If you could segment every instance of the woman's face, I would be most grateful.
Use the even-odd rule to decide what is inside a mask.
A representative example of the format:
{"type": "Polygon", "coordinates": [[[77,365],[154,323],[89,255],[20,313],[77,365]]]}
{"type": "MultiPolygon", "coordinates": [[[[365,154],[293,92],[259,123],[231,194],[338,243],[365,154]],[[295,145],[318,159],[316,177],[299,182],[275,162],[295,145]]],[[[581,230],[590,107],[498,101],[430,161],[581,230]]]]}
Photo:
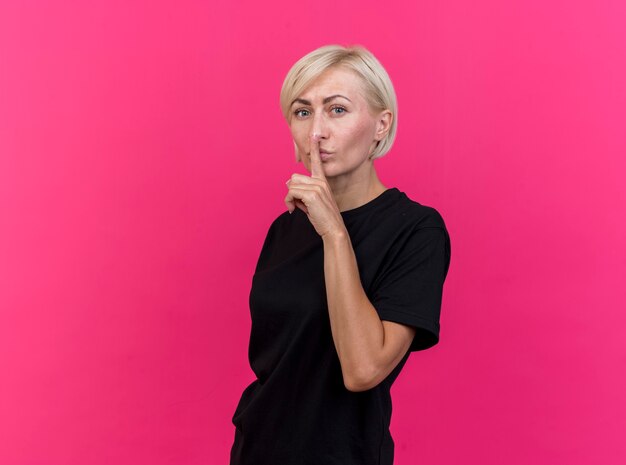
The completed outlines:
{"type": "Polygon", "coordinates": [[[353,71],[338,67],[329,69],[321,75],[299,96],[293,102],[290,109],[290,128],[299,156],[306,168],[310,173],[310,146],[309,137],[316,132],[320,138],[319,147],[325,175],[330,178],[342,175],[348,175],[370,169],[371,161],[367,159],[379,140],[388,132],[392,114],[388,110],[375,114],[370,108],[365,98],[361,80],[353,71]]]}

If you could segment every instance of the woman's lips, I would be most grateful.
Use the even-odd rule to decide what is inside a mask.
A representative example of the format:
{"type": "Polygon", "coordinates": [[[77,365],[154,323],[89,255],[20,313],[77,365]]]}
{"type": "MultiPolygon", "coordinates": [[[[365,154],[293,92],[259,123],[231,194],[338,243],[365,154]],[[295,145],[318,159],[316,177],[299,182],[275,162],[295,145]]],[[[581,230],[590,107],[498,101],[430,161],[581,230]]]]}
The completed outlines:
{"type": "MultiPolygon", "coordinates": [[[[318,153],[320,154],[320,159],[323,161],[333,157],[334,153],[332,152],[327,152],[322,150],[318,153]]],[[[310,153],[309,153],[308,154],[309,159],[311,155],[310,153]]]]}

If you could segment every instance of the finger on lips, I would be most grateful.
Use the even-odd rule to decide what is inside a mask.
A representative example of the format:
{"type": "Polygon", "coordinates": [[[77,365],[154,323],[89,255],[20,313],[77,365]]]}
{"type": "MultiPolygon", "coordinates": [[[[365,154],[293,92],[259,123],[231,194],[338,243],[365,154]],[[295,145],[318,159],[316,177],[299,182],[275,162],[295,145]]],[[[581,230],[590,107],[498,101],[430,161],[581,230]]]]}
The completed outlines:
{"type": "Polygon", "coordinates": [[[310,138],[310,143],[311,151],[310,149],[311,165],[311,172],[312,176],[317,177],[323,178],[325,177],[323,172],[322,163],[319,151],[319,140],[320,138],[318,134],[313,134],[310,138]]]}
{"type": "Polygon", "coordinates": [[[300,197],[304,196],[304,191],[314,190],[321,194],[323,190],[323,186],[319,185],[320,179],[325,180],[325,176],[323,172],[322,163],[319,151],[319,140],[320,138],[318,134],[311,134],[310,140],[311,177],[295,173],[286,182],[289,192],[285,199],[288,206],[289,213],[293,213],[296,208],[300,208],[308,214],[308,210],[300,197]],[[296,187],[299,184],[310,185],[306,187],[301,185],[296,187]],[[297,197],[294,191],[300,191],[297,197]],[[318,186],[309,186],[312,184],[318,186]]]}

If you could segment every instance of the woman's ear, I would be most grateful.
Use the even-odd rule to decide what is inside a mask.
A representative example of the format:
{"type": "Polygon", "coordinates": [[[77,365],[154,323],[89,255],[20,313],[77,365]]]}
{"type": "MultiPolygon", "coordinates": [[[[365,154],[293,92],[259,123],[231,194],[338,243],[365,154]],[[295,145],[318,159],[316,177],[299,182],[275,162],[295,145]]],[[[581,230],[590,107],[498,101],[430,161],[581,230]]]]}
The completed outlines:
{"type": "Polygon", "coordinates": [[[393,114],[388,110],[384,110],[379,116],[377,123],[376,139],[380,142],[383,138],[384,139],[390,130],[393,119],[393,114]]]}

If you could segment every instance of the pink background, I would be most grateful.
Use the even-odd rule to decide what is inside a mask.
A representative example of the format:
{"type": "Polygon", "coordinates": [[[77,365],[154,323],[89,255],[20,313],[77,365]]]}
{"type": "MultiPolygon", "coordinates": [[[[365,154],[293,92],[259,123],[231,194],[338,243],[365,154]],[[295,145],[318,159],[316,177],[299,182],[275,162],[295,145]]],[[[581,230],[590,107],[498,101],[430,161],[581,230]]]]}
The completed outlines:
{"type": "Polygon", "coordinates": [[[255,262],[270,222],[284,210],[285,181],[293,171],[304,172],[294,161],[292,140],[277,103],[286,71],[299,57],[325,43],[363,44],[376,54],[392,76],[399,99],[399,133],[391,154],[376,162],[383,183],[441,211],[452,237],[452,262],[444,293],[439,346],[413,354],[393,388],[394,410],[392,422],[397,464],[621,464],[626,462],[626,379],[625,296],[626,8],[622,1],[466,0],[430,2],[331,1],[262,3],[250,1],[19,1],[0,3],[0,464],[226,464],[235,431],[230,420],[243,389],[254,379],[246,358],[249,332],[248,294],[255,262]]]}

